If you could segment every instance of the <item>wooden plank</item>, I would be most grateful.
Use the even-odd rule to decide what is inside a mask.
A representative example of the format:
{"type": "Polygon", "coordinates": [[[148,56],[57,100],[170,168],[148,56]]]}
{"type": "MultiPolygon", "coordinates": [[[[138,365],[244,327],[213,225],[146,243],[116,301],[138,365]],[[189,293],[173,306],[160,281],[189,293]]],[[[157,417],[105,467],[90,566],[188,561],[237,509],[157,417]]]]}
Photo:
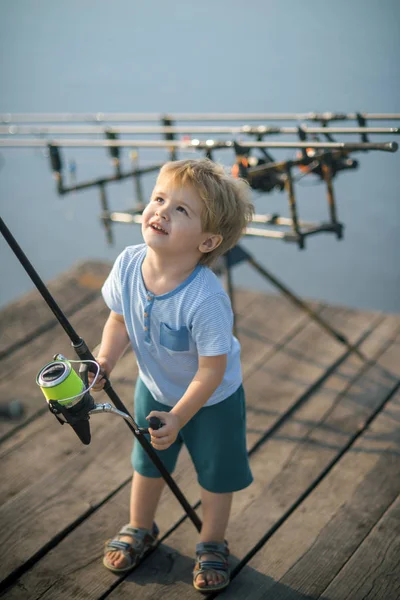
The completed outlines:
{"type": "MultiPolygon", "coordinates": [[[[42,447],[35,452],[29,452],[29,447],[36,442],[38,438],[42,433],[42,427],[35,423],[19,437],[23,439],[16,438],[14,445],[18,445],[20,450],[24,447],[24,454],[21,453],[19,457],[11,452],[13,446],[12,442],[6,449],[3,458],[9,458],[8,465],[6,462],[7,471],[15,472],[19,471],[20,475],[17,480],[10,482],[6,491],[7,497],[18,495],[15,499],[14,506],[10,508],[10,511],[15,510],[17,515],[22,509],[16,508],[19,502],[25,503],[25,497],[19,493],[28,483],[32,478],[29,472],[31,467],[33,466],[34,475],[38,476],[40,471],[44,469],[45,463],[41,464],[39,458],[42,447]],[[34,467],[29,459],[25,462],[26,455],[31,456],[34,467]],[[29,441],[27,445],[23,444],[24,439],[29,441]]],[[[55,453],[55,459],[60,458],[68,446],[70,431],[67,429],[62,436],[53,430],[51,435],[48,436],[50,444],[57,436],[63,437],[64,442],[60,444],[55,453]]],[[[286,314],[288,325],[294,317],[297,328],[298,315],[296,310],[293,317],[293,310],[288,306],[286,314]]],[[[35,544],[40,544],[44,543],[42,538],[36,536],[35,544]]],[[[29,488],[30,492],[40,494],[40,482],[38,482],[38,488],[36,491],[29,488]]],[[[266,297],[260,297],[256,300],[262,301],[265,306],[266,301],[266,297]]],[[[131,377],[130,383],[133,388],[133,381],[131,377]]],[[[32,551],[28,544],[28,553],[32,551]]],[[[283,335],[282,330],[278,334],[283,335]]],[[[47,489],[45,483],[43,488],[47,489]]],[[[68,514],[64,516],[68,519],[68,514]]],[[[124,368],[126,371],[126,362],[124,368]]],[[[47,419],[48,421],[48,415],[46,414],[47,419]]]]}
{"type": "MultiPolygon", "coordinates": [[[[13,393],[31,390],[38,396],[39,409],[44,411],[38,422],[17,430],[11,440],[4,443],[0,453],[4,473],[19,473],[18,478],[10,478],[0,492],[0,499],[14,495],[40,475],[40,470],[45,470],[45,463],[39,459],[43,444],[42,437],[46,431],[46,446],[50,447],[54,442],[55,436],[59,436],[58,428],[46,409],[41,391],[33,383],[36,371],[31,372],[33,366],[38,369],[37,365],[29,364],[29,369],[25,374],[26,381],[17,376],[15,380],[11,379],[7,387],[13,388],[13,393]]],[[[293,331],[298,331],[298,322],[305,318],[299,311],[293,311],[291,306],[286,304],[284,309],[280,307],[280,321],[283,326],[280,330],[275,328],[273,319],[261,322],[255,322],[252,314],[239,316],[239,322],[248,323],[257,327],[259,335],[264,334],[265,341],[260,351],[268,349],[272,352],[276,345],[282,345],[287,335],[291,336],[293,331]]],[[[128,359],[113,372],[112,382],[115,389],[123,401],[128,397],[127,407],[131,406],[132,392],[137,372],[136,365],[128,359]]],[[[271,297],[271,305],[268,297],[258,294],[239,294],[240,303],[244,310],[250,305],[257,314],[261,307],[270,306],[272,314],[275,304],[275,298],[271,297]]],[[[92,327],[91,319],[86,323],[87,311],[91,312],[94,307],[85,307],[82,317],[80,327],[92,327]]],[[[243,350],[244,361],[252,362],[247,357],[247,349],[253,347],[245,342],[243,350]]],[[[96,395],[96,401],[107,401],[107,396],[100,397],[96,395]]],[[[0,425],[0,431],[6,427],[6,422],[0,425]]],[[[65,435],[65,444],[71,438],[65,435]]],[[[9,428],[16,424],[8,423],[9,428]]],[[[65,446],[60,445],[59,451],[65,446]]],[[[104,316],[103,311],[98,314],[104,316]]],[[[43,359],[42,365],[47,362],[43,359]]],[[[96,330],[100,332],[100,326],[96,330]]]]}
{"type": "MultiPolygon", "coordinates": [[[[340,401],[325,407],[325,411],[320,405],[320,396],[316,397],[297,414],[301,422],[291,423],[252,457],[251,464],[257,480],[255,485],[237,495],[228,532],[231,550],[234,557],[244,556],[255,544],[267,529],[276,522],[338,452],[351,435],[351,423],[356,430],[363,413],[368,416],[396,379],[391,376],[383,378],[378,372],[375,385],[368,393],[361,389],[351,403],[352,411],[345,396],[339,396],[340,401]],[[320,411],[316,418],[320,420],[322,426],[312,426],[312,416],[320,411]],[[336,429],[336,444],[331,448],[331,441],[336,429]],[[332,432],[326,446],[327,430],[332,432]],[[300,440],[298,438],[301,428],[305,430],[300,440]],[[325,418],[321,418],[321,412],[325,412],[325,418]]],[[[146,571],[150,585],[144,589],[135,583],[142,575],[135,572],[110,595],[123,600],[133,593],[140,598],[151,598],[155,592],[169,583],[174,583],[171,597],[197,598],[197,593],[191,586],[190,574],[186,570],[187,561],[181,559],[171,560],[171,547],[179,556],[189,557],[193,551],[195,537],[187,522],[167,539],[167,548],[161,547],[158,552],[151,555],[143,566],[146,571]],[[167,573],[160,566],[160,560],[164,566],[170,561],[167,573]],[[163,560],[160,552],[165,555],[163,560]]],[[[224,594],[232,598],[251,598],[256,597],[248,593],[249,583],[244,584],[240,575],[224,594]]],[[[398,368],[398,350],[393,346],[384,353],[385,361],[398,368]]],[[[287,555],[274,553],[275,560],[279,565],[287,555]]],[[[392,331],[393,324],[388,322],[385,327],[392,331]]],[[[259,598],[266,598],[266,593],[264,588],[259,598]]],[[[313,573],[315,568],[311,562],[310,568],[313,573]]],[[[263,562],[260,558],[259,571],[263,562]]]]}
{"type": "MultiPolygon", "coordinates": [[[[67,539],[45,557],[21,579],[20,584],[36,590],[36,586],[39,586],[38,594],[42,595],[43,568],[46,573],[46,585],[51,586],[51,594],[57,594],[59,582],[55,588],[55,580],[49,578],[49,573],[59,574],[58,566],[60,560],[65,562],[71,543],[75,549],[78,545],[82,554],[78,558],[75,553],[74,559],[73,574],[74,584],[69,588],[76,593],[78,588],[90,597],[94,597],[110,587],[110,575],[101,565],[101,561],[93,562],[95,552],[99,558],[101,551],[101,537],[104,533],[97,520],[97,515],[103,514],[103,508],[69,535],[67,539]],[[98,548],[93,548],[93,538],[98,540],[98,548]],[[81,565],[81,559],[87,567],[83,572],[81,565]],[[87,542],[90,538],[92,547],[89,550],[87,542]]],[[[332,353],[328,351],[326,338],[319,328],[319,336],[315,332],[316,325],[312,324],[307,328],[308,334],[303,336],[303,344],[308,348],[311,339],[313,343],[312,352],[308,351],[307,360],[310,361],[310,357],[314,352],[314,359],[318,358],[322,362],[332,358],[332,353]]],[[[351,310],[348,315],[352,318],[348,324],[349,329],[353,328],[353,337],[358,327],[358,334],[369,321],[370,317],[358,317],[358,322],[351,310]]],[[[288,353],[288,363],[293,367],[295,355],[297,357],[299,373],[305,366],[301,362],[301,355],[297,356],[298,352],[298,343],[295,337],[291,342],[293,346],[292,352],[288,353]]],[[[112,500],[106,504],[107,515],[113,514],[115,521],[114,528],[120,524],[120,507],[115,508],[112,500]]],[[[190,530],[191,548],[193,548],[196,536],[192,525],[188,524],[186,528],[190,530]]],[[[187,490],[196,489],[194,479],[187,490]]],[[[339,311],[339,316],[342,321],[344,317],[344,313],[339,311]]],[[[324,370],[320,364],[317,369],[319,373],[324,370]]],[[[314,376],[315,368],[314,364],[310,374],[314,376]]],[[[62,596],[66,593],[63,585],[62,596]]],[[[301,387],[306,387],[304,379],[301,387]]],[[[285,373],[285,367],[283,363],[282,368],[285,373]]],[[[295,390],[299,392],[299,386],[295,390]]]]}
{"type": "MultiPolygon", "coordinates": [[[[51,360],[52,355],[48,358],[49,346],[53,347],[57,344],[62,344],[64,348],[68,348],[68,355],[72,358],[76,358],[75,351],[71,347],[71,343],[65,331],[53,316],[55,327],[45,331],[40,335],[36,336],[27,343],[18,348],[13,352],[3,358],[0,362],[0,384],[5,380],[10,380],[13,375],[17,380],[21,378],[21,364],[30,366],[30,362],[35,358],[45,357],[45,361],[51,360]]],[[[99,341],[105,318],[109,312],[100,294],[96,292],[96,297],[75,312],[69,319],[71,324],[80,336],[84,338],[82,327],[89,332],[95,330],[96,335],[95,339],[99,341]]]]}
{"type": "MultiPolygon", "coordinates": [[[[56,326],[57,322],[55,317],[38,291],[34,290],[18,300],[8,305],[0,311],[0,359],[10,354],[13,350],[30,341],[47,330],[56,326]]],[[[111,264],[95,261],[88,261],[80,264],[48,283],[48,289],[64,313],[69,317],[93,299],[100,289],[110,270],[111,264]]]]}
{"type": "Polygon", "coordinates": [[[236,317],[239,319],[247,315],[249,311],[251,312],[251,308],[252,304],[261,298],[266,296],[260,292],[248,289],[237,287],[239,288],[235,288],[234,294],[236,317]]]}
{"type": "MultiPolygon", "coordinates": [[[[314,597],[325,596],[325,588],[351,556],[361,542],[399,493],[400,489],[400,464],[398,458],[398,445],[400,441],[400,432],[396,426],[400,415],[399,393],[390,405],[349,452],[337,464],[333,470],[279,530],[273,535],[233,582],[227,594],[227,598],[249,598],[260,599],[270,595],[275,598],[288,599],[301,595],[314,597]]],[[[384,356],[383,364],[392,370],[399,355],[399,348],[394,346],[384,356]]],[[[350,399],[354,405],[364,398],[365,392],[360,389],[360,395],[350,399]]],[[[271,510],[270,496],[265,496],[265,505],[271,510]]],[[[369,393],[376,395],[378,389],[374,388],[369,393]]],[[[350,424],[347,416],[346,430],[350,424]]]]}
{"type": "MultiPolygon", "coordinates": [[[[3,402],[9,402],[15,399],[20,401],[24,406],[24,415],[18,419],[0,422],[0,442],[4,435],[9,435],[35,416],[43,412],[43,395],[35,383],[36,375],[40,368],[50,361],[53,355],[60,352],[72,359],[77,358],[71,346],[69,339],[60,325],[36,338],[7,357],[0,361],[0,395],[3,402]]],[[[103,326],[109,310],[100,296],[75,313],[70,321],[72,325],[78,333],[86,342],[91,349],[99,342],[103,326]]],[[[238,293],[238,302],[239,310],[245,310],[253,301],[260,301],[262,294],[238,293]]],[[[239,312],[239,323],[241,317],[239,312]]]]}
{"type": "MultiPolygon", "coordinates": [[[[47,457],[51,456],[52,464],[60,464],[73,454],[79,456],[83,449],[76,435],[69,426],[60,426],[50,412],[46,410],[45,414],[27,425],[2,444],[0,448],[0,459],[2,466],[3,481],[0,490],[0,501],[1,505],[46,475],[48,471],[48,462],[47,457]]],[[[132,410],[134,386],[137,374],[137,366],[133,354],[129,352],[120,360],[115,369],[113,380],[114,386],[128,410],[132,410]]],[[[107,436],[109,429],[113,427],[116,417],[104,414],[90,417],[90,425],[93,439],[98,436],[107,436]]],[[[95,401],[99,403],[108,401],[106,394],[102,392],[94,395],[95,401]]],[[[124,431],[126,427],[121,421],[121,435],[125,435],[124,431]]],[[[128,437],[132,435],[128,431],[128,437]]]]}
{"type": "MultiPolygon", "coordinates": [[[[36,384],[36,376],[38,372],[47,362],[51,361],[54,354],[61,353],[70,358],[75,359],[76,355],[71,346],[69,339],[61,327],[46,332],[34,340],[28,345],[23,347],[1,361],[0,366],[4,376],[0,380],[0,396],[3,402],[8,402],[17,399],[23,403],[25,412],[21,419],[0,422],[0,438],[6,435],[10,435],[28,421],[47,410],[42,392],[36,384]]],[[[90,347],[94,347],[100,341],[102,327],[109,312],[101,297],[86,305],[74,314],[71,320],[72,324],[90,347]]]]}
{"type": "Polygon", "coordinates": [[[129,461],[122,460],[119,468],[109,468],[108,460],[110,453],[114,454],[124,447],[124,456],[127,456],[129,445],[125,435],[121,442],[119,423],[114,422],[111,432],[115,434],[106,436],[107,447],[101,443],[101,438],[97,437],[88,449],[84,448],[77,454],[53,464],[49,456],[48,474],[3,505],[0,510],[0,521],[8,526],[3,528],[1,536],[9,550],[0,567],[0,581],[4,580],[14,570],[19,568],[24,561],[34,555],[56,535],[60,535],[64,529],[90,512],[121,484],[121,480],[129,478],[129,461]]]}
{"type": "MultiPolygon", "coordinates": [[[[295,337],[268,361],[268,350],[260,355],[245,379],[246,394],[248,402],[247,417],[249,448],[256,442],[260,434],[268,429],[293,406],[294,401],[309,391],[310,386],[321,378],[328,377],[332,364],[336,369],[336,362],[344,353],[344,346],[334,342],[315,322],[309,322],[308,326],[295,337]]],[[[377,327],[381,319],[379,314],[362,313],[347,309],[327,307],[320,314],[332,325],[345,333],[353,344],[361,332],[373,331],[372,342],[367,341],[363,346],[363,351],[367,356],[383,345],[391,333],[391,328],[397,324],[397,317],[391,317],[387,327],[377,327]]],[[[353,354],[350,360],[346,360],[340,371],[343,375],[339,378],[330,378],[331,395],[342,390],[342,377],[351,377],[361,368],[362,362],[353,354]]]]}
{"type": "MultiPolygon", "coordinates": [[[[238,335],[241,345],[241,355],[242,371],[244,380],[251,374],[257,361],[264,362],[283,347],[305,327],[309,321],[309,317],[285,299],[277,296],[266,296],[262,295],[250,307],[250,311],[238,321],[238,335]]],[[[315,305],[316,310],[321,310],[320,305],[315,305]]]]}
{"type": "MultiPolygon", "coordinates": [[[[129,433],[122,435],[118,421],[111,421],[112,425],[100,436],[96,436],[91,445],[67,458],[51,469],[48,475],[26,489],[0,508],[0,521],[10,523],[6,531],[2,531],[0,535],[8,547],[7,559],[0,565],[0,582],[7,583],[7,577],[25,562],[33,558],[50,544],[54,538],[62,538],[68,529],[90,514],[122,486],[122,490],[112,501],[120,521],[128,521],[129,485],[122,485],[130,482],[131,470],[129,460],[132,438],[129,433]]],[[[188,456],[185,450],[181,455],[174,478],[190,502],[195,503],[197,493],[194,470],[187,470],[188,456]]],[[[163,494],[161,505],[164,509],[160,513],[157,521],[162,534],[182,516],[182,508],[168,489],[163,494]]],[[[101,528],[104,534],[104,540],[115,527],[116,515],[112,513],[112,517],[106,519],[101,528]]],[[[72,562],[88,559],[77,548],[75,557],[72,562]]],[[[91,549],[98,554],[103,543],[91,549]]],[[[109,571],[109,585],[115,578],[109,571]]],[[[52,571],[53,575],[59,578],[59,572],[52,571]]]]}
{"type": "MultiPolygon", "coordinates": [[[[0,329],[1,333],[0,346],[0,377],[9,372],[11,360],[3,364],[1,361],[6,358],[10,358],[15,351],[25,347],[47,331],[56,329],[59,325],[56,318],[39,292],[35,290],[7,306],[0,311],[0,329]]],[[[100,289],[110,270],[110,264],[92,261],[88,261],[67,272],[48,284],[49,290],[68,319],[87,304],[100,297],[100,289]]],[[[246,311],[253,301],[262,296],[259,292],[239,289],[235,294],[235,299],[238,318],[246,311]]]]}
{"type": "Polygon", "coordinates": [[[347,563],[323,593],[324,598],[328,600],[363,600],[367,599],[382,600],[396,599],[400,597],[400,496],[399,496],[386,512],[347,563]]]}
{"type": "MultiPolygon", "coordinates": [[[[18,473],[18,477],[9,477],[6,483],[2,488],[2,499],[4,500],[14,496],[45,473],[47,466],[43,458],[43,453],[50,449],[54,461],[62,460],[65,455],[72,452],[71,446],[76,440],[69,428],[60,429],[47,412],[43,417],[20,432],[8,443],[3,444],[3,450],[0,456],[3,466],[3,473],[18,473]]],[[[127,378],[120,377],[124,371],[131,371],[135,374],[134,366],[129,366],[132,359],[128,356],[118,365],[114,373],[117,377],[117,387],[122,393],[131,395],[135,376],[127,378]]]]}
{"type": "MultiPolygon", "coordinates": [[[[67,444],[70,436],[60,437],[58,428],[54,427],[54,421],[49,419],[50,416],[46,410],[39,423],[31,425],[27,430],[20,430],[14,442],[6,443],[0,455],[3,463],[3,473],[19,473],[18,478],[10,478],[7,485],[2,486],[2,499],[10,497],[14,495],[39,476],[40,470],[45,468],[45,463],[39,459],[43,442],[38,443],[35,438],[40,437],[46,432],[46,446],[51,447],[56,436],[59,443],[58,451],[64,451],[64,446],[60,443],[63,438],[67,444]],[[13,453],[13,447],[18,448],[18,453],[13,453]]],[[[286,328],[289,338],[293,335],[292,332],[298,331],[298,324],[304,318],[301,311],[296,311],[292,314],[291,305],[280,301],[276,311],[279,316],[279,328],[275,326],[276,320],[272,319],[259,321],[251,315],[243,320],[248,332],[250,326],[256,329],[259,335],[264,341],[263,346],[259,350],[264,353],[268,351],[272,355],[276,344],[280,347],[284,342],[286,328]]],[[[262,313],[260,309],[266,305],[271,308],[268,314],[275,314],[275,303],[279,298],[272,297],[273,302],[269,305],[268,298],[259,295],[251,299],[255,315],[262,313]]],[[[126,394],[130,395],[130,391],[126,385],[121,391],[123,398],[126,394]]],[[[133,388],[134,377],[128,380],[133,388]]],[[[244,359],[246,362],[246,346],[244,352],[244,359]]],[[[39,393],[40,402],[43,403],[41,393],[39,393]]],[[[116,389],[120,394],[118,384],[116,389]]]]}

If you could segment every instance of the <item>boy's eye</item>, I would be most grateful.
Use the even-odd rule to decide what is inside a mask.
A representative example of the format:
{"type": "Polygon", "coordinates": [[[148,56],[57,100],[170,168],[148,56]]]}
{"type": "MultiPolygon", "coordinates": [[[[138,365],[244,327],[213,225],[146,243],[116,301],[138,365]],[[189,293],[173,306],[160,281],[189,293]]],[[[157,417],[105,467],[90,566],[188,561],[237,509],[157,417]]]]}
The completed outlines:
{"type": "Polygon", "coordinates": [[[178,211],[182,212],[187,215],[188,215],[187,211],[186,210],[183,206],[178,206],[177,209],[178,211]]]}

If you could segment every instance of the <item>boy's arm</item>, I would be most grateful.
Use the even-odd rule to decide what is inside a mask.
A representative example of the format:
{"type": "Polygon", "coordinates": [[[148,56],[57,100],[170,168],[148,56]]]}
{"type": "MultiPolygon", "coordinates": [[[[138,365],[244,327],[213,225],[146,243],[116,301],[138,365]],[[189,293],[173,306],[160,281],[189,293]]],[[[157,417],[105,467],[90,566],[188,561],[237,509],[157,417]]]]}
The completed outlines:
{"type": "Polygon", "coordinates": [[[205,404],[217,388],[222,382],[226,368],[227,362],[227,354],[210,357],[200,356],[198,369],[195,375],[184,394],[177,404],[173,407],[169,413],[165,412],[153,411],[146,417],[157,416],[165,423],[165,426],[158,430],[151,430],[151,441],[153,446],[159,450],[168,448],[175,440],[180,430],[205,404]]]}
{"type": "MultiPolygon", "coordinates": [[[[118,360],[129,344],[129,339],[123,316],[113,311],[111,311],[103,330],[101,343],[97,353],[96,359],[106,374],[110,374],[118,360]]],[[[101,389],[105,383],[101,378],[96,384],[93,389],[101,389]]]]}

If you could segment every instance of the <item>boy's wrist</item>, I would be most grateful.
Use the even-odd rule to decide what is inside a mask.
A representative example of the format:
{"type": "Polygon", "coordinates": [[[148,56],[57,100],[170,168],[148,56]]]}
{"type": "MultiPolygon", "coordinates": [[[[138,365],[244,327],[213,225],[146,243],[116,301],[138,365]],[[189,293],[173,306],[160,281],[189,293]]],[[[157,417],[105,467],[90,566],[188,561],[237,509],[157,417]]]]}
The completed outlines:
{"type": "Polygon", "coordinates": [[[178,425],[179,429],[182,429],[186,423],[185,423],[183,418],[182,417],[179,413],[179,410],[176,411],[174,406],[174,408],[170,411],[170,414],[174,416],[176,418],[178,425]]]}

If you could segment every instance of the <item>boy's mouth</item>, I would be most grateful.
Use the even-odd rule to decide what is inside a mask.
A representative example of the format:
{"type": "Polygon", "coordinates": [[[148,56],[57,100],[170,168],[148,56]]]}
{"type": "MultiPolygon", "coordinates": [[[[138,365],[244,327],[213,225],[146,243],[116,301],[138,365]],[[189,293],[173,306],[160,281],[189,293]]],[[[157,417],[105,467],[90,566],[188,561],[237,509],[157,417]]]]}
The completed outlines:
{"type": "Polygon", "coordinates": [[[168,235],[168,232],[159,225],[155,223],[150,223],[150,227],[155,231],[163,234],[168,235]]]}

